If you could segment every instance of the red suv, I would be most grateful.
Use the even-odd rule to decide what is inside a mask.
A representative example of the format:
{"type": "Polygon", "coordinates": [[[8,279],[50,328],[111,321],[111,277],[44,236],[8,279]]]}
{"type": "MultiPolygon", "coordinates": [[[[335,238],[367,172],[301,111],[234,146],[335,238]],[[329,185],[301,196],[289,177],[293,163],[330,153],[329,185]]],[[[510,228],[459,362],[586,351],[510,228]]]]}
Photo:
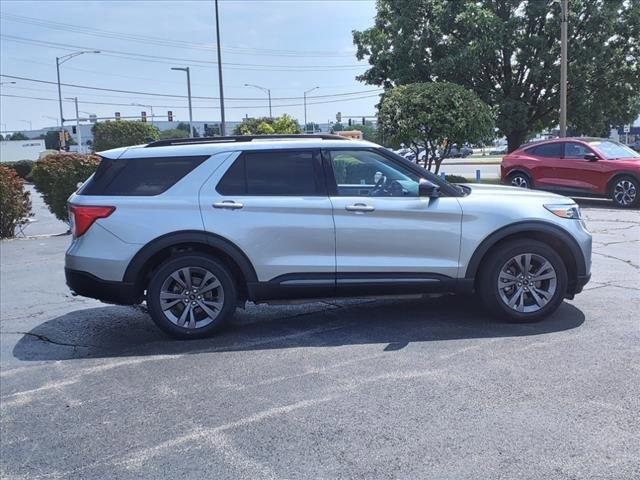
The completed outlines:
{"type": "Polygon", "coordinates": [[[538,188],[571,196],[610,197],[617,206],[626,208],[636,206],[640,199],[640,154],[620,143],[608,139],[579,137],[571,138],[555,139],[524,145],[504,157],[501,164],[501,179],[502,183],[525,188],[538,188]]]}

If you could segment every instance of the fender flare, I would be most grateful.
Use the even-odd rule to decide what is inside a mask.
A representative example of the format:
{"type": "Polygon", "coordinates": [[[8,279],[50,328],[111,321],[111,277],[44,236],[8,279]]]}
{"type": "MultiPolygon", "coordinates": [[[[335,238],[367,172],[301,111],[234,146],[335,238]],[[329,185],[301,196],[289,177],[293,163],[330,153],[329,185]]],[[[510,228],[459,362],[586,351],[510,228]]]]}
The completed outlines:
{"type": "Polygon", "coordinates": [[[523,221],[500,228],[489,235],[481,242],[472,255],[466,270],[465,278],[469,279],[473,279],[476,275],[481,262],[488,251],[496,244],[509,236],[520,233],[529,232],[543,233],[560,241],[568,247],[574,257],[578,276],[586,275],[586,264],[584,256],[579,246],[573,237],[561,228],[551,223],[540,221],[523,221]]]}
{"type": "Polygon", "coordinates": [[[123,281],[138,284],[142,280],[141,275],[144,271],[144,267],[153,256],[164,249],[182,244],[200,244],[222,252],[232,259],[238,266],[244,277],[247,282],[257,282],[257,276],[254,267],[246,255],[237,245],[225,238],[209,232],[193,230],[182,231],[174,232],[158,237],[147,244],[139,251],[136,254],[130,262],[125,272],[123,281]]]}

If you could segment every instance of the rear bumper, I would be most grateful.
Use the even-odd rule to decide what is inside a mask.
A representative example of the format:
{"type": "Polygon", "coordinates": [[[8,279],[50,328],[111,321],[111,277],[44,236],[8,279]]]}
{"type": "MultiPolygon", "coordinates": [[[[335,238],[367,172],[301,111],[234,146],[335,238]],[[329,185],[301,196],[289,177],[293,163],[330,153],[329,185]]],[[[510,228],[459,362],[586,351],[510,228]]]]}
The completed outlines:
{"type": "Polygon", "coordinates": [[[66,283],[73,293],[82,296],[97,299],[104,302],[128,305],[140,303],[142,296],[133,283],[109,281],[101,279],[87,272],[65,268],[66,283]]]}

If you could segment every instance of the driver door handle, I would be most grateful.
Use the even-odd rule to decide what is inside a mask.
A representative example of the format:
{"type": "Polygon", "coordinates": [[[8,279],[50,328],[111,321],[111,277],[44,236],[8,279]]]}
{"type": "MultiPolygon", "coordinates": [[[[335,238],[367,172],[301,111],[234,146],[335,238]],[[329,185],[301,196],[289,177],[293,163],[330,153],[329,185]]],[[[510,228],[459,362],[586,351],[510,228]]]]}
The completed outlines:
{"type": "Polygon", "coordinates": [[[354,203],[356,204],[344,206],[347,211],[360,212],[371,212],[375,210],[375,207],[371,205],[363,204],[365,203],[354,203]]]}
{"type": "Polygon", "coordinates": [[[242,203],[234,202],[236,201],[224,200],[226,201],[217,202],[213,204],[213,207],[219,209],[239,209],[243,208],[243,204],[242,203]]]}

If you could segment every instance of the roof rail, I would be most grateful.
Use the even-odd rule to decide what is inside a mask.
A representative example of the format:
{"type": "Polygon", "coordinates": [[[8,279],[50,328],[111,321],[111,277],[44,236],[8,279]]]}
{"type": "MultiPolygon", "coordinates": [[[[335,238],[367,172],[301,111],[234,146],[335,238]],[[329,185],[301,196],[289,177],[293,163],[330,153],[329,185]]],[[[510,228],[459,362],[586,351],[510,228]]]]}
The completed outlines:
{"type": "Polygon", "coordinates": [[[185,138],[169,139],[154,141],[147,144],[145,148],[166,146],[179,145],[192,145],[218,143],[245,142],[256,140],[285,139],[311,139],[334,140],[350,140],[342,136],[331,134],[274,134],[272,135],[243,135],[229,136],[207,137],[185,138]]]}

